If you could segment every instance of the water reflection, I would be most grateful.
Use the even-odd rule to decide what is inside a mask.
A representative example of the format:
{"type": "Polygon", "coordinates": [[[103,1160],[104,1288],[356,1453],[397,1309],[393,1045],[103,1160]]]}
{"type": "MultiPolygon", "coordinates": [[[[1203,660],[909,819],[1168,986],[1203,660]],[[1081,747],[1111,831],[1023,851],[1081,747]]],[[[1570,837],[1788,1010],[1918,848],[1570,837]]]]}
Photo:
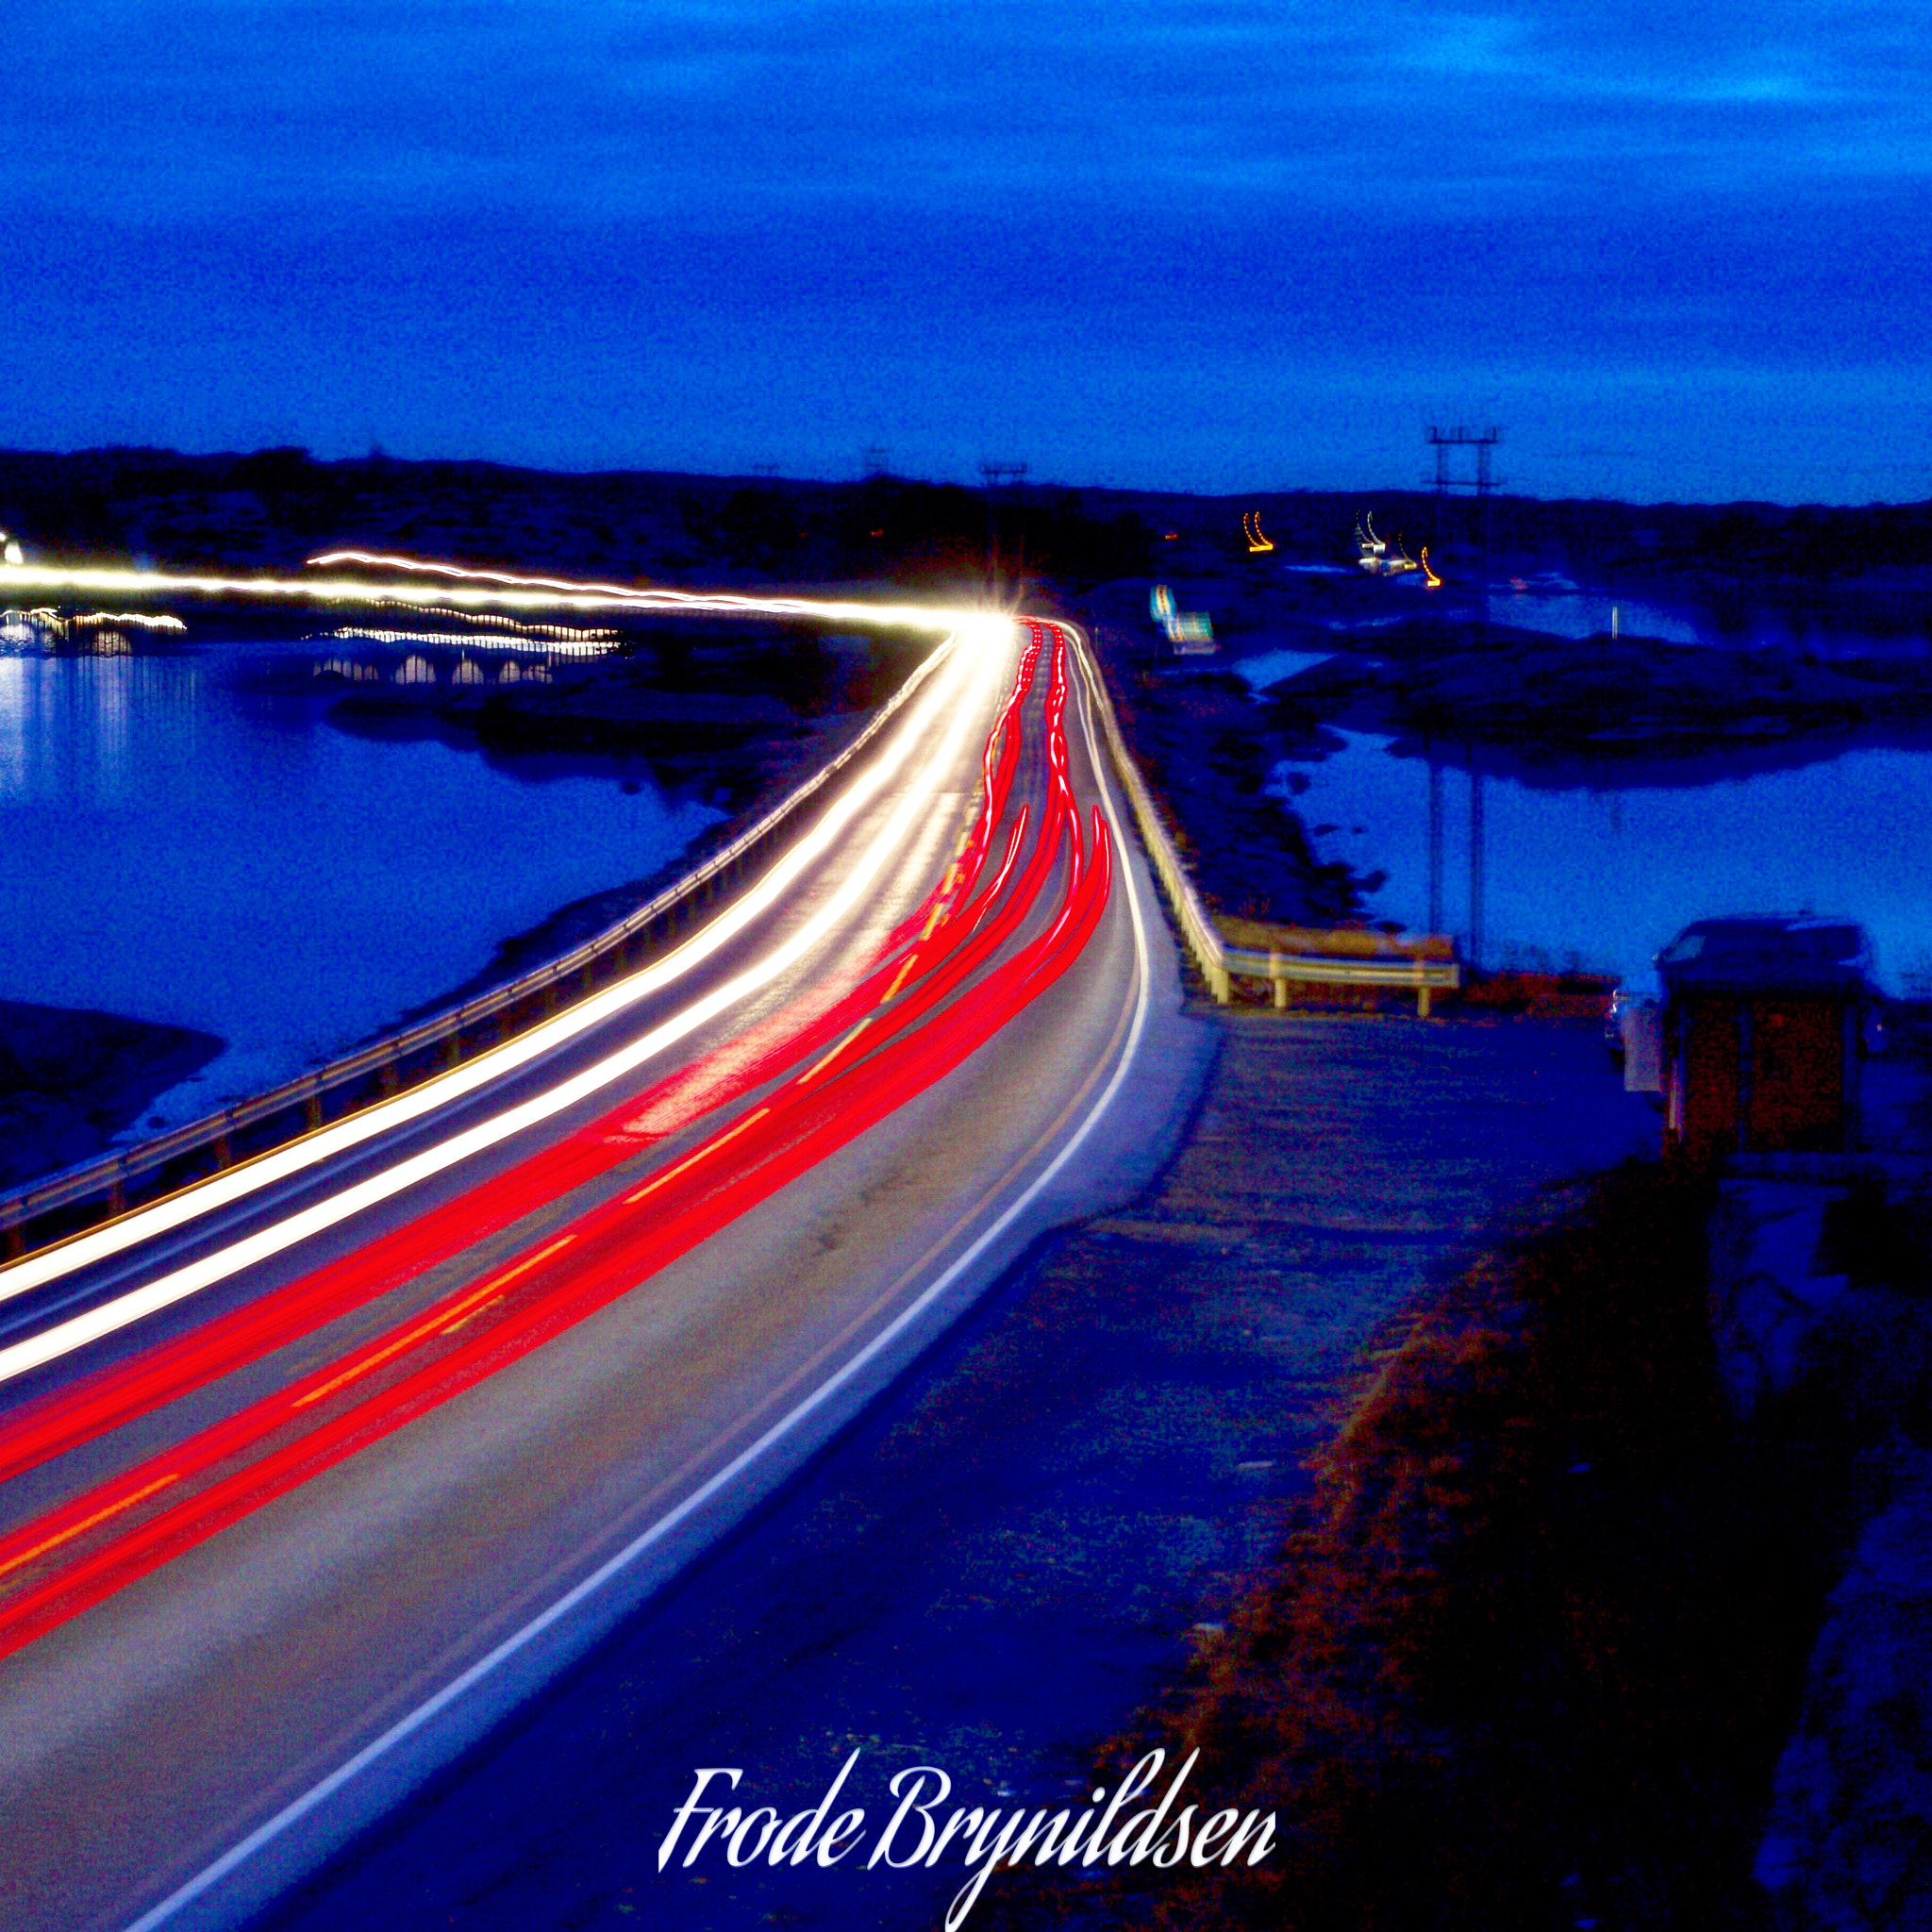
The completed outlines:
{"type": "Polygon", "coordinates": [[[187,771],[198,756],[198,726],[206,681],[205,666],[192,658],[111,652],[90,656],[0,655],[0,802],[34,802],[75,809],[111,808],[127,803],[135,787],[133,735],[137,714],[143,721],[142,757],[187,771]]]}
{"type": "Polygon", "coordinates": [[[1490,621],[1500,625],[1576,639],[1619,634],[1732,649],[1781,649],[1824,660],[1923,652],[1928,642],[1923,626],[1860,627],[1824,620],[1797,601],[1774,602],[1751,594],[1747,590],[1670,599],[1530,579],[1504,579],[1490,591],[1490,621]]]}
{"type": "Polygon", "coordinates": [[[1539,587],[1532,583],[1520,589],[1507,581],[1491,590],[1489,603],[1491,621],[1497,625],[1581,640],[1614,633],[1653,638],[1672,643],[1719,642],[1688,613],[1647,601],[1605,591],[1539,587]]]}
{"type": "Polygon", "coordinates": [[[366,737],[335,730],[326,715],[342,690],[404,679],[448,687],[467,663],[474,682],[547,676],[544,651],[521,641],[515,654],[308,642],[203,647],[169,655],[0,652],[0,998],[94,1008],[213,1032],[230,1046],[198,1081],[164,1097],[154,1111],[171,1123],[288,1076],[371,1034],[487,966],[499,940],[532,927],[566,903],[658,874],[722,813],[694,800],[669,801],[636,761],[557,760],[527,780],[439,740],[366,737]]]}
{"type": "Polygon", "coordinates": [[[310,670],[316,678],[354,683],[385,683],[435,686],[441,684],[466,687],[554,681],[550,653],[523,657],[495,654],[487,661],[458,648],[442,652],[420,650],[362,655],[332,654],[316,658],[310,670]]]}
{"type": "Polygon", "coordinates": [[[1466,770],[1446,772],[1440,781],[1441,884],[1432,895],[1430,768],[1422,757],[1392,757],[1390,738],[1342,731],[1347,749],[1324,760],[1279,765],[1270,788],[1292,799],[1324,859],[1341,859],[1360,873],[1386,872],[1387,883],[1369,897],[1372,914],[1421,929],[1438,898],[1439,924],[1468,941],[1473,922],[1482,931],[1486,963],[1549,969],[1582,966],[1621,974],[1641,974],[1658,946],[1691,919],[1736,912],[1840,912],[1863,924],[1875,940],[1881,982],[1895,992],[1932,992],[1932,871],[1917,861],[1932,806],[1932,754],[1865,747],[1800,766],[1688,785],[1602,782],[1557,790],[1488,773],[1475,787],[1466,770]]]}
{"type": "Polygon", "coordinates": [[[1244,679],[1253,691],[1261,691],[1315,666],[1328,661],[1333,653],[1281,648],[1241,658],[1230,663],[1228,669],[1244,679]]]}
{"type": "MultiPolygon", "coordinates": [[[[1497,625],[1577,640],[1614,634],[1731,649],[1781,649],[1824,660],[1924,653],[1932,643],[1924,589],[1915,583],[1832,584],[1827,605],[1819,586],[1784,581],[1687,579],[1680,585],[1639,581],[1623,587],[1584,584],[1552,570],[1519,575],[1497,575],[1487,590],[1488,621],[1497,625]]],[[[1425,608],[1438,615],[1472,615],[1479,586],[1468,578],[1453,581],[1434,604],[1406,593],[1409,579],[1397,579],[1376,609],[1365,613],[1353,585],[1345,612],[1317,617],[1324,629],[1345,635],[1368,634],[1408,622],[1425,608]]],[[[1326,564],[1283,564],[1281,572],[1345,579],[1355,573],[1326,564]]]]}

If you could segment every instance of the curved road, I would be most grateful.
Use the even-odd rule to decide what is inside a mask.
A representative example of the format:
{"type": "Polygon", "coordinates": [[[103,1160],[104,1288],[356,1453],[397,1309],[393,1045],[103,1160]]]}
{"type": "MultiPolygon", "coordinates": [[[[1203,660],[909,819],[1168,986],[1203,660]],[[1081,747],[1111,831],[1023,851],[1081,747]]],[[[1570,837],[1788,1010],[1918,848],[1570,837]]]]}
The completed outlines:
{"type": "Polygon", "coordinates": [[[1098,756],[1072,630],[1029,621],[968,625],[939,650],[897,720],[787,854],[670,957],[435,1084],[0,1274],[0,1924],[71,1928],[225,1924],[286,1884],[489,1725],[798,1466],[1043,1226],[1138,1187],[1198,1067],[1174,1029],[1174,958],[1098,756]]]}

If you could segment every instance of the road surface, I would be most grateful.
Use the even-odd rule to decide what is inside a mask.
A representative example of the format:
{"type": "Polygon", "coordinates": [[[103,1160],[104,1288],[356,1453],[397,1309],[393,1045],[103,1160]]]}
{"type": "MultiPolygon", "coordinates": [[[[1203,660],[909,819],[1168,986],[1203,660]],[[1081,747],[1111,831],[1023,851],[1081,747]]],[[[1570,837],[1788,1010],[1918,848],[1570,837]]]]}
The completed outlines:
{"type": "Polygon", "coordinates": [[[229,1924],[325,1854],[582,1649],[800,1465],[1045,1224],[1129,1192],[1148,1174],[1200,1069],[1198,1047],[1176,1028],[1173,955],[1096,752],[1080,667],[1056,625],[969,625],[944,645],[898,719],[791,850],[668,958],[427,1088],[0,1274],[0,1923],[64,1927],[229,1924]]]}

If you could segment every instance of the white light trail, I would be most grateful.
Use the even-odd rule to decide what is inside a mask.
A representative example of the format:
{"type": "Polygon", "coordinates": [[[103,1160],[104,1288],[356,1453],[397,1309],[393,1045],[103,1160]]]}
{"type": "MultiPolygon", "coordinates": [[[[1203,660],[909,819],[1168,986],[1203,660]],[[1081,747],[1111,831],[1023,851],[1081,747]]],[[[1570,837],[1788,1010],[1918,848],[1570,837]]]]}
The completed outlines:
{"type": "Polygon", "coordinates": [[[356,564],[458,580],[522,588],[536,588],[597,593],[623,599],[681,594],[648,586],[631,586],[466,567],[394,554],[347,549],[320,553],[305,560],[308,567],[319,569],[340,564],[356,564]]]}
{"type": "Polygon", "coordinates": [[[439,616],[480,625],[512,638],[553,638],[576,641],[621,641],[625,633],[608,627],[584,628],[527,622],[496,613],[478,611],[464,612],[437,606],[410,606],[425,616],[439,616]]]}
{"type": "Polygon", "coordinates": [[[186,627],[181,620],[174,616],[136,612],[92,612],[76,615],[64,621],[70,628],[77,628],[107,625],[127,625],[153,630],[184,631],[186,627]]]}
{"type": "MultiPolygon", "coordinates": [[[[416,585],[395,579],[323,575],[296,577],[230,575],[111,568],[63,568],[36,564],[7,567],[0,584],[48,592],[83,591],[91,595],[223,595],[316,602],[391,602],[422,606],[443,603],[471,608],[613,609],[769,616],[938,633],[949,632],[984,619],[986,612],[951,607],[631,588],[459,570],[456,567],[371,557],[379,567],[403,568],[436,575],[440,581],[416,585]]],[[[361,553],[329,553],[343,561],[361,553]]]]}
{"type": "Polygon", "coordinates": [[[352,564],[438,576],[452,582],[491,585],[517,591],[538,590],[568,595],[604,597],[649,610],[690,610],[841,619],[860,610],[874,613],[874,621],[897,625],[942,619],[944,628],[971,622],[976,613],[931,610],[927,607],[862,605],[813,599],[755,597],[724,592],[682,591],[657,586],[631,586],[467,567],[393,554],[349,549],[323,553],[306,560],[310,568],[352,564]]]}
{"type": "Polygon", "coordinates": [[[821,820],[715,920],[670,956],[475,1060],[288,1147],[104,1228],[0,1270],[0,1300],[8,1299],[155,1236],[420,1117],[537,1058],[690,972],[776,902],[808,864],[821,856],[937,728],[941,734],[879,831],[810,918],[770,953],[628,1045],[541,1094],[254,1234],[0,1352],[2,1383],[158,1311],[555,1116],[625,1075],[739,1003],[802,958],[852,908],[928,808],[935,789],[962,756],[964,737],[1002,685],[1007,651],[1012,633],[1006,621],[979,619],[954,638],[946,663],[882,755],[838,798],[821,820]]]}

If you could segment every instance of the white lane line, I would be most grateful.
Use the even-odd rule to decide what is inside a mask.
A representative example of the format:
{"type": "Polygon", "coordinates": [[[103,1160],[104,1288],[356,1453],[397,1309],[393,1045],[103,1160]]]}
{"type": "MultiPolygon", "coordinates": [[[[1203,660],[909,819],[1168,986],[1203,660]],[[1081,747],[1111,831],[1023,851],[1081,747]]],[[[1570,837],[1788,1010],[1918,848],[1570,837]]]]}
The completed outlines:
{"type": "MultiPolygon", "coordinates": [[[[894,807],[886,823],[823,905],[793,935],[751,965],[633,1042],[542,1093],[233,1243],[8,1347],[0,1348],[0,1384],[138,1322],[418,1184],[551,1117],[619,1079],[765,985],[799,960],[854,908],[867,887],[913,829],[941,778],[953,772],[998,664],[989,650],[978,664],[969,651],[959,653],[909,722],[900,743],[908,751],[934,723],[943,721],[942,733],[894,807]]],[[[753,901],[762,910],[886,782],[883,771],[836,802],[824,820],[700,938],[711,952],[750,919],[753,901]]],[[[639,996],[633,991],[608,1011],[639,996]]],[[[601,994],[585,1005],[602,1006],[601,994]]]]}
{"type": "Polygon", "coordinates": [[[420,606],[439,602],[465,608],[667,610],[800,617],[895,628],[947,631],[978,620],[977,612],[938,606],[895,605],[633,587],[465,570],[433,561],[345,552],[330,554],[440,577],[442,581],[414,584],[395,575],[377,579],[183,574],[119,568],[74,568],[28,563],[0,567],[0,589],[49,591],[80,590],[102,593],[228,594],[313,602],[385,603],[420,606]]]}
{"type": "MultiPolygon", "coordinates": [[[[1007,1233],[1067,1166],[1108,1110],[1124,1085],[1144,1032],[1151,996],[1147,931],[1124,841],[1120,843],[1123,880],[1133,923],[1138,987],[1133,1023],[1112,1076],[1090,1112],[1048,1166],[987,1229],[882,1331],[741,1454],[569,1591],[129,1925],[125,1932],[154,1932],[277,1839],[521,1653],[691,1517],[826,1404],[900,1337],[1007,1233]]],[[[1082,695],[1083,723],[1107,815],[1118,842],[1126,836],[1094,743],[1089,701],[1082,695]]]]}

